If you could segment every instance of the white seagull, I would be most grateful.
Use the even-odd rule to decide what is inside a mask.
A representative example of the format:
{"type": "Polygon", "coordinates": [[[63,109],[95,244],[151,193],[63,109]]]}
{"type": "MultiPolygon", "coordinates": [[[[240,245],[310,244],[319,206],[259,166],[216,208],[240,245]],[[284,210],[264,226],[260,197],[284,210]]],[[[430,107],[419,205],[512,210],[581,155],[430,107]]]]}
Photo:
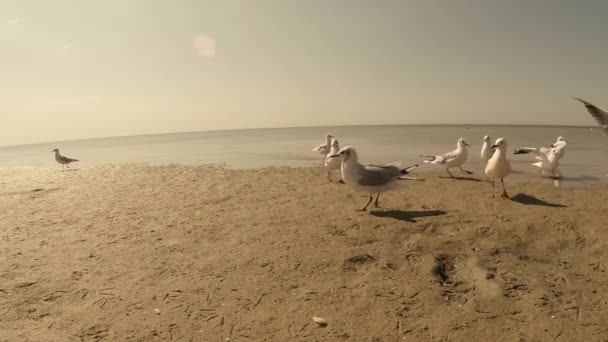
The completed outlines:
{"type": "Polygon", "coordinates": [[[321,144],[314,148],[312,149],[314,150],[311,151],[320,153],[323,157],[324,158],[327,156],[331,149],[331,141],[334,137],[330,134],[326,134],[326,142],[323,144],[321,144]]]}
{"type": "Polygon", "coordinates": [[[336,139],[332,139],[331,145],[331,149],[328,155],[325,159],[325,163],[324,163],[327,174],[329,181],[331,181],[331,172],[334,170],[340,170],[341,166],[341,162],[340,158],[332,158],[328,157],[331,155],[334,155],[338,153],[340,149],[339,145],[339,141],[336,139]]]}
{"type": "Polygon", "coordinates": [[[502,185],[503,191],[500,197],[509,198],[504,185],[504,177],[511,173],[512,169],[510,163],[507,158],[506,151],[507,147],[507,143],[506,139],[501,137],[497,139],[495,143],[492,147],[495,150],[492,156],[488,162],[485,169],[485,173],[488,177],[492,179],[492,197],[494,197],[495,178],[496,179],[500,178],[502,185]]]}
{"type": "Polygon", "coordinates": [[[63,166],[63,168],[64,170],[67,165],[68,170],[69,169],[69,165],[70,163],[79,161],[79,160],[66,157],[61,155],[59,150],[60,149],[56,148],[50,152],[55,152],[55,158],[57,162],[63,166]]]}
{"type": "Polygon", "coordinates": [[[549,147],[541,147],[537,148],[531,147],[525,147],[515,150],[514,154],[527,154],[532,153],[538,162],[531,164],[538,168],[541,176],[543,176],[545,172],[550,172],[554,178],[558,178],[561,176],[558,169],[559,161],[565,154],[565,148],[567,144],[564,138],[560,136],[554,144],[549,147]]]}
{"type": "Polygon", "coordinates": [[[375,208],[379,206],[378,201],[380,193],[401,188],[404,184],[403,179],[417,179],[406,176],[412,171],[419,166],[417,165],[410,166],[406,168],[402,168],[395,164],[382,165],[362,164],[358,162],[358,156],[356,150],[352,147],[348,146],[343,148],[336,154],[329,155],[329,158],[341,158],[341,169],[342,177],[345,183],[354,187],[356,190],[369,193],[369,202],[359,211],[365,211],[373,199],[373,193],[378,193],[374,204],[375,208]]]}
{"type": "Polygon", "coordinates": [[[491,147],[491,141],[490,137],[486,135],[483,139],[483,143],[480,154],[481,160],[483,161],[484,165],[485,166],[490,158],[492,157],[493,151],[491,147]]]}
{"type": "Polygon", "coordinates": [[[457,147],[456,150],[437,156],[427,156],[423,155],[420,157],[432,158],[429,160],[424,160],[425,163],[429,163],[433,164],[444,165],[446,168],[446,170],[451,177],[454,177],[452,173],[449,170],[450,168],[457,167],[462,171],[468,174],[472,174],[473,172],[462,169],[462,165],[467,161],[468,157],[468,148],[466,148],[471,146],[462,138],[460,138],[457,143],[457,147]]]}
{"type": "Polygon", "coordinates": [[[608,113],[600,108],[580,98],[572,97],[576,100],[584,104],[587,110],[597,122],[603,129],[604,133],[608,134],[608,113]]]}

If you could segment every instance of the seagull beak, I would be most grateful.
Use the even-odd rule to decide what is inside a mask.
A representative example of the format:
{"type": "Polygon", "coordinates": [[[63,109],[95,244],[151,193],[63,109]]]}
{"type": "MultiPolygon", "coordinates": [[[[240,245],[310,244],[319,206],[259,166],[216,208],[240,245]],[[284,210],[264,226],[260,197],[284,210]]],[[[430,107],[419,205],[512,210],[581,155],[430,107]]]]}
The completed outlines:
{"type": "Polygon", "coordinates": [[[337,154],[333,154],[326,157],[329,158],[336,158],[340,156],[337,154]]]}
{"type": "Polygon", "coordinates": [[[495,145],[492,145],[491,148],[493,149],[495,149],[499,146],[495,145]]]}
{"type": "Polygon", "coordinates": [[[467,142],[463,141],[463,144],[468,147],[471,147],[467,142]]]}

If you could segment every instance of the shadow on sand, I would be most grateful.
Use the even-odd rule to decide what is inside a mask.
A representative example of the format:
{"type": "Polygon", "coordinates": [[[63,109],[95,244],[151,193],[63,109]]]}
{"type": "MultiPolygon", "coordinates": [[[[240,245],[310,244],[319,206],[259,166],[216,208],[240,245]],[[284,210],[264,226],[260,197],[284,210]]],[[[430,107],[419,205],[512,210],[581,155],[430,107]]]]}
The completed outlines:
{"type": "Polygon", "coordinates": [[[410,211],[392,210],[387,211],[370,211],[370,214],[377,217],[386,217],[409,222],[418,222],[414,219],[418,218],[438,216],[447,214],[445,213],[447,212],[439,210],[419,211],[410,211]]]}
{"type": "Polygon", "coordinates": [[[567,206],[565,205],[554,203],[550,203],[535,197],[521,193],[519,193],[511,198],[512,201],[526,205],[533,205],[549,207],[558,208],[562,208],[567,206]]]}
{"type": "Polygon", "coordinates": [[[439,178],[447,179],[451,179],[467,181],[481,182],[483,180],[476,178],[464,176],[456,176],[452,177],[446,176],[439,176],[439,178]]]}
{"type": "Polygon", "coordinates": [[[81,169],[77,168],[78,169],[74,169],[70,168],[71,169],[64,169],[59,172],[70,172],[81,171],[81,169]]]}

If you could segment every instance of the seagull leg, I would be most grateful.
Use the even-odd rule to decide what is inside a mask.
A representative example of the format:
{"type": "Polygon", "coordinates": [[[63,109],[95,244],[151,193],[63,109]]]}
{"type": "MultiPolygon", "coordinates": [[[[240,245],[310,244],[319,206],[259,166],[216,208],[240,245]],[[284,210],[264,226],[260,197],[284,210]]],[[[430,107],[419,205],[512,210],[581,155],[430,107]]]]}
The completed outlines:
{"type": "Polygon", "coordinates": [[[366,211],[367,208],[372,201],[373,200],[373,196],[370,194],[369,200],[363,209],[357,211],[366,211]]]}
{"type": "Polygon", "coordinates": [[[332,182],[331,176],[331,172],[329,171],[327,171],[328,180],[331,182],[332,182]]]}
{"type": "Polygon", "coordinates": [[[471,174],[473,174],[473,172],[466,170],[462,169],[462,167],[459,167],[460,170],[470,175],[471,174]]]}
{"type": "Polygon", "coordinates": [[[448,174],[449,174],[451,178],[454,178],[454,175],[448,170],[451,168],[447,168],[446,170],[448,174]]]}
{"type": "Polygon", "coordinates": [[[502,198],[509,198],[509,197],[506,191],[504,184],[504,179],[501,178],[502,187],[503,191],[501,195],[502,198]]]}
{"type": "Polygon", "coordinates": [[[380,194],[381,193],[378,193],[376,199],[374,203],[374,207],[379,208],[379,204],[378,202],[380,194]]]}
{"type": "Polygon", "coordinates": [[[492,178],[492,198],[495,198],[494,194],[495,186],[495,180],[496,179],[492,178]]]}

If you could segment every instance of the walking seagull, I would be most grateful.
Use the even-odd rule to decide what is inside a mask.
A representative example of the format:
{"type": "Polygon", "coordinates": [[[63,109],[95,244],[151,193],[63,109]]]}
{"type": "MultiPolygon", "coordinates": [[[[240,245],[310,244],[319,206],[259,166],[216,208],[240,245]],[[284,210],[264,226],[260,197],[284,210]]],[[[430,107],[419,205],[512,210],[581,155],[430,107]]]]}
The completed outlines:
{"type": "Polygon", "coordinates": [[[369,193],[369,202],[359,211],[365,211],[374,198],[372,194],[377,193],[376,199],[374,203],[375,208],[379,206],[378,202],[380,193],[401,188],[404,184],[403,179],[412,179],[416,180],[418,178],[406,177],[410,172],[419,166],[417,165],[410,166],[406,168],[402,168],[395,164],[380,165],[364,164],[359,163],[357,152],[353,147],[348,146],[341,149],[338,153],[329,155],[329,158],[341,158],[341,169],[342,177],[345,183],[354,187],[356,190],[369,193]]]}
{"type": "Polygon", "coordinates": [[[63,166],[63,168],[64,170],[67,165],[68,170],[69,169],[69,165],[70,163],[79,161],[79,160],[66,157],[61,155],[59,149],[56,148],[50,152],[55,152],[55,158],[57,162],[63,166]]]}
{"type": "Polygon", "coordinates": [[[468,174],[473,174],[473,172],[462,169],[462,165],[467,161],[468,157],[468,148],[466,148],[471,146],[462,138],[460,138],[457,143],[457,147],[456,150],[437,156],[427,156],[423,155],[420,157],[431,158],[430,160],[424,160],[425,163],[429,163],[433,164],[444,165],[448,174],[453,178],[455,177],[449,170],[450,168],[457,167],[462,171],[468,174]]]}
{"type": "Polygon", "coordinates": [[[480,154],[481,159],[485,166],[490,158],[492,157],[493,151],[491,147],[491,141],[490,137],[486,135],[485,137],[484,135],[483,143],[480,154]]]}
{"type": "Polygon", "coordinates": [[[325,158],[325,163],[324,163],[327,174],[329,181],[332,181],[331,176],[331,172],[334,170],[340,170],[341,166],[341,162],[340,158],[330,158],[329,155],[333,155],[338,153],[340,149],[338,140],[336,139],[332,139],[331,145],[331,149],[328,155],[329,156],[325,158]]]}
{"type": "Polygon", "coordinates": [[[488,162],[485,169],[485,173],[488,177],[492,179],[492,197],[494,198],[495,179],[500,178],[502,185],[503,191],[500,197],[509,198],[504,185],[504,178],[512,171],[510,163],[507,158],[506,153],[507,146],[507,142],[505,138],[498,138],[495,143],[492,147],[495,150],[492,156],[488,162]]]}
{"type": "Polygon", "coordinates": [[[328,155],[331,149],[331,141],[334,137],[330,134],[326,134],[326,143],[318,145],[317,147],[313,148],[312,152],[317,152],[321,154],[324,159],[328,155]]]}
{"type": "Polygon", "coordinates": [[[572,97],[576,100],[584,104],[587,110],[597,122],[603,129],[604,133],[608,134],[608,113],[600,108],[580,98],[572,97]]]}
{"type": "Polygon", "coordinates": [[[558,170],[559,160],[564,156],[567,143],[563,137],[559,137],[557,141],[549,148],[545,147],[533,148],[535,147],[525,147],[515,150],[514,154],[527,154],[532,153],[538,162],[531,164],[538,168],[541,176],[543,176],[545,172],[550,172],[554,178],[558,178],[561,176],[558,170]]]}

